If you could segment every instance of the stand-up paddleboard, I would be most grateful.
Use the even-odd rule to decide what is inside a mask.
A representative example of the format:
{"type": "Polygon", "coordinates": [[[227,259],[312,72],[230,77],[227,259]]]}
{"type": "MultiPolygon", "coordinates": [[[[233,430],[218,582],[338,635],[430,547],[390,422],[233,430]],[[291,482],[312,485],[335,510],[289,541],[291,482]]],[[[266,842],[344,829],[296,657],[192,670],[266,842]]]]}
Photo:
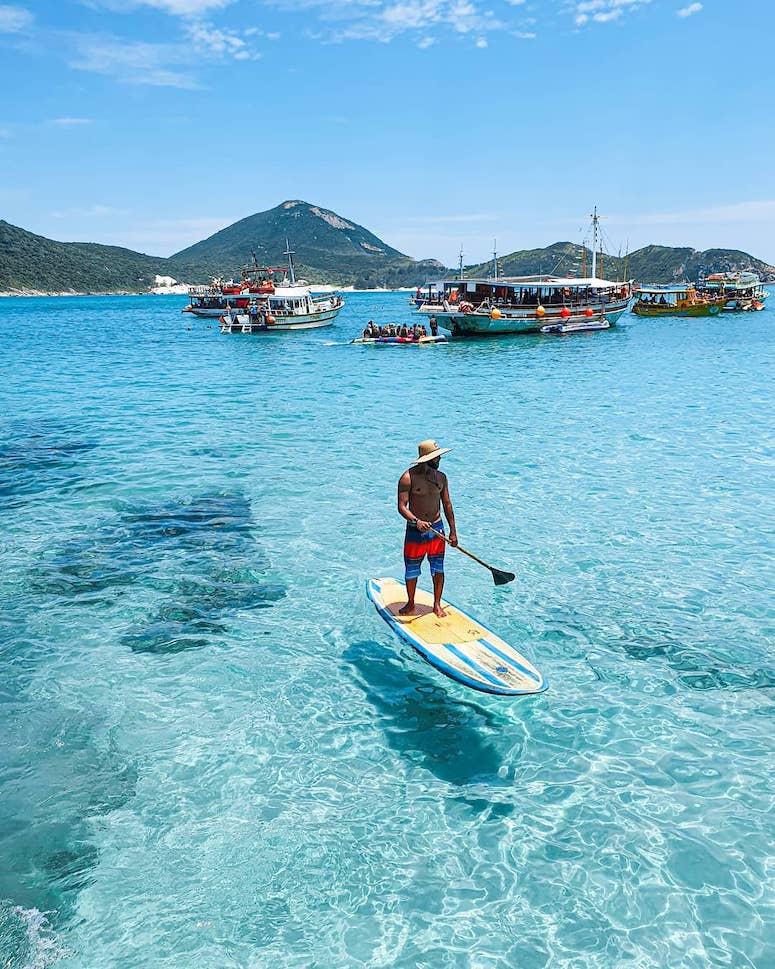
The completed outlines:
{"type": "Polygon", "coordinates": [[[392,578],[380,578],[367,581],[367,594],[379,613],[398,635],[418,651],[425,660],[449,677],[474,689],[493,694],[513,696],[543,692],[549,684],[538,670],[516,650],[475,620],[447,602],[441,601],[447,613],[443,619],[433,614],[433,598],[431,594],[418,588],[416,594],[416,608],[414,616],[400,616],[399,611],[407,601],[406,585],[392,578]]]}

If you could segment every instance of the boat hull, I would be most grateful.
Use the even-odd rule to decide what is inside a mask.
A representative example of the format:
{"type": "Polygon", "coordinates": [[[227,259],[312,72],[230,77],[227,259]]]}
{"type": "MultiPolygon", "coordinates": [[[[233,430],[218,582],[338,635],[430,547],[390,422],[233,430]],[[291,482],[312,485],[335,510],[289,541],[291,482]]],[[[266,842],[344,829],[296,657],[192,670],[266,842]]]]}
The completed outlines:
{"type": "Polygon", "coordinates": [[[252,318],[247,314],[233,314],[229,317],[224,315],[220,326],[221,332],[233,333],[261,333],[322,328],[332,325],[342,306],[340,306],[332,309],[312,314],[301,314],[290,317],[278,317],[274,323],[268,324],[261,322],[261,318],[252,318]]]}
{"type": "MultiPolygon", "coordinates": [[[[489,313],[464,313],[440,311],[434,314],[439,325],[457,335],[514,335],[540,332],[545,327],[556,323],[568,326],[587,323],[591,320],[585,313],[574,312],[570,316],[562,317],[562,307],[546,309],[543,315],[537,315],[535,308],[511,311],[503,310],[496,319],[489,313]]],[[[615,324],[627,309],[628,301],[620,303],[612,303],[604,309],[598,307],[593,309],[593,318],[605,318],[609,325],[615,324]]]]}
{"type": "Polygon", "coordinates": [[[189,306],[182,310],[183,313],[189,313],[197,317],[212,318],[218,318],[228,311],[224,308],[217,309],[211,308],[202,308],[189,306]]]}
{"type": "Polygon", "coordinates": [[[686,306],[653,306],[638,304],[634,305],[632,311],[636,315],[648,317],[666,317],[670,316],[689,317],[699,317],[714,316],[720,314],[724,308],[724,304],[720,302],[709,304],[701,304],[686,306]]]}

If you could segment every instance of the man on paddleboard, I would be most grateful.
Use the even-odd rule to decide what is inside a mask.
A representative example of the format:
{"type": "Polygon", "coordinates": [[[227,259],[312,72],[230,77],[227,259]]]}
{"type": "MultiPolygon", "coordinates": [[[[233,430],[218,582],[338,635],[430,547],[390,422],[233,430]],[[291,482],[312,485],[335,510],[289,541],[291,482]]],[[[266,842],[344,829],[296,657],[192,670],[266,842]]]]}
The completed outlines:
{"type": "Polygon", "coordinates": [[[408,602],[400,611],[400,615],[412,615],[415,610],[415,594],[423,557],[428,556],[434,591],[434,613],[441,618],[445,615],[441,602],[444,580],[444,562],[445,540],[433,534],[431,528],[443,535],[444,528],[440,513],[442,505],[450,528],[449,543],[454,546],[458,545],[453,507],[450,499],[447,476],[439,470],[440,457],[452,449],[439,447],[435,440],[425,440],[418,445],[418,458],[401,477],[398,484],[398,512],[407,522],[404,547],[405,575],[408,602]]]}

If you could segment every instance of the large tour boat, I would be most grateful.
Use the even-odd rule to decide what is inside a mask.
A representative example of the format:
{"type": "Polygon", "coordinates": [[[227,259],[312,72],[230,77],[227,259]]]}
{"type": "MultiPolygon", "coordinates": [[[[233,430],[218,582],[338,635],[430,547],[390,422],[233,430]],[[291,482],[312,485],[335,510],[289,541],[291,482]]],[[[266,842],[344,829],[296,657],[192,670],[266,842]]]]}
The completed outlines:
{"type": "Polygon", "coordinates": [[[190,286],[188,292],[189,305],[182,309],[180,313],[190,313],[195,316],[220,317],[230,308],[247,309],[251,296],[257,296],[268,291],[268,286],[277,274],[285,273],[285,269],[274,269],[270,266],[260,266],[242,270],[242,277],[241,281],[215,279],[207,286],[190,286]],[[246,274],[259,271],[263,278],[247,278],[246,274]]]}
{"type": "Polygon", "coordinates": [[[262,328],[295,329],[329,325],[345,303],[339,295],[314,296],[305,281],[296,279],[292,253],[286,239],[287,267],[259,266],[254,254],[253,265],[242,269],[240,281],[215,279],[207,286],[189,287],[189,304],[182,311],[196,316],[214,318],[243,316],[251,318],[235,324],[235,328],[255,325],[259,329],[271,316],[275,320],[262,328]],[[293,325],[285,322],[293,317],[293,325]]]}
{"type": "Polygon", "coordinates": [[[242,271],[242,276],[247,285],[241,292],[239,300],[233,305],[229,302],[219,318],[221,333],[256,333],[319,328],[331,325],[345,303],[341,295],[333,293],[314,297],[309,286],[301,280],[296,281],[293,260],[293,253],[287,244],[288,271],[256,266],[242,271]],[[282,280],[276,279],[281,272],[282,280]]]}
{"type": "Polygon", "coordinates": [[[613,325],[627,309],[632,293],[631,281],[615,282],[594,277],[560,277],[547,275],[482,279],[448,280],[443,283],[442,299],[423,303],[419,311],[434,315],[439,325],[457,335],[539,333],[550,324],[579,324],[593,320],[604,320],[613,325]]]}
{"type": "Polygon", "coordinates": [[[755,273],[748,271],[729,272],[715,273],[701,278],[698,284],[698,291],[703,295],[714,297],[724,296],[726,301],[723,309],[733,311],[755,311],[764,309],[764,302],[768,295],[767,291],[762,286],[760,277],[755,273]]]}
{"type": "Polygon", "coordinates": [[[592,217],[592,273],[581,277],[546,274],[516,277],[499,276],[497,252],[493,252],[493,276],[485,278],[463,278],[462,253],[457,278],[444,280],[421,289],[427,289],[428,296],[419,307],[419,312],[434,315],[438,324],[456,335],[574,332],[584,329],[603,329],[615,323],[627,309],[632,295],[632,281],[612,281],[597,277],[598,245],[602,259],[602,247],[596,208],[592,217]]]}
{"type": "Polygon", "coordinates": [[[702,296],[692,284],[682,284],[680,285],[650,286],[639,287],[635,292],[636,298],[632,311],[635,315],[648,316],[676,316],[695,317],[717,315],[725,308],[726,296],[702,296]]]}

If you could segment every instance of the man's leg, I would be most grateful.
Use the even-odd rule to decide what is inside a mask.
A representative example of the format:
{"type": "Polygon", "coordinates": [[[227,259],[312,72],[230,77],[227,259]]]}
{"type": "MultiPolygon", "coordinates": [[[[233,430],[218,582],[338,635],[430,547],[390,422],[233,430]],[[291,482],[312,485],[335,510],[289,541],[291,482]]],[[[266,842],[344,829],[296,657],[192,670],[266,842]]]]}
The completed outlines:
{"type": "Polygon", "coordinates": [[[418,578],[406,578],[406,585],[408,600],[406,605],[399,610],[399,614],[404,615],[410,615],[414,613],[415,607],[415,595],[418,578]]]}
{"type": "Polygon", "coordinates": [[[444,571],[434,573],[432,577],[433,581],[434,599],[434,605],[433,610],[436,616],[442,618],[446,616],[446,612],[441,605],[442,594],[444,585],[444,571]]]}
{"type": "Polygon", "coordinates": [[[399,615],[412,615],[415,610],[415,594],[418,580],[421,573],[421,566],[425,553],[425,549],[421,534],[410,524],[407,528],[404,545],[405,580],[408,601],[406,605],[399,610],[399,615]]]}
{"type": "MultiPolygon", "coordinates": [[[[433,541],[433,554],[429,554],[429,564],[432,577],[434,594],[434,605],[433,610],[436,616],[442,618],[447,615],[441,604],[441,600],[444,584],[444,561],[445,543],[440,539],[433,541]]],[[[442,531],[443,527],[440,523],[433,527],[438,531],[442,531]]]]}

